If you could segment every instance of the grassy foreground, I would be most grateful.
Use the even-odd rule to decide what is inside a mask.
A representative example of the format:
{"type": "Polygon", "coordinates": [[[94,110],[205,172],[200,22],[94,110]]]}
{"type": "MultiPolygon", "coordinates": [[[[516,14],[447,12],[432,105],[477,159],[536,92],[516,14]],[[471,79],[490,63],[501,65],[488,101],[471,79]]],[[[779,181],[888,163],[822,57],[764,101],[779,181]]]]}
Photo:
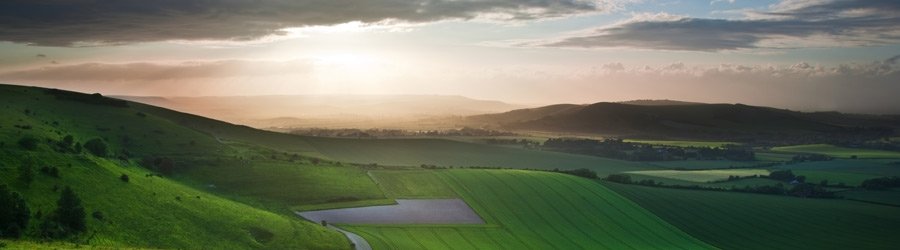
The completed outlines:
{"type": "MultiPolygon", "coordinates": [[[[50,213],[54,207],[59,192],[53,190],[58,186],[71,186],[81,197],[88,213],[88,232],[67,240],[76,243],[98,247],[125,247],[203,249],[293,248],[324,249],[347,248],[346,240],[340,235],[319,226],[283,215],[262,210],[215,196],[157,176],[148,176],[150,172],[130,164],[88,156],[75,157],[2,150],[0,156],[5,161],[0,176],[0,182],[9,184],[25,196],[33,212],[50,213]],[[17,171],[9,166],[21,163],[22,156],[33,159],[41,165],[60,166],[60,178],[38,174],[33,182],[26,186],[16,180],[17,171]],[[95,212],[102,212],[103,220],[89,217],[95,212]],[[129,182],[120,181],[121,174],[131,176],[129,182]]],[[[40,240],[33,236],[27,236],[25,240],[40,240]]],[[[34,225],[42,219],[32,217],[34,225]]],[[[32,228],[29,235],[38,229],[32,228]]]]}
{"type": "Polygon", "coordinates": [[[699,249],[711,247],[668,224],[643,208],[596,183],[586,179],[554,173],[514,170],[443,170],[434,172],[444,183],[454,190],[486,221],[487,225],[348,225],[344,227],[363,236],[375,249],[491,249],[496,248],[517,249],[699,249]]]}

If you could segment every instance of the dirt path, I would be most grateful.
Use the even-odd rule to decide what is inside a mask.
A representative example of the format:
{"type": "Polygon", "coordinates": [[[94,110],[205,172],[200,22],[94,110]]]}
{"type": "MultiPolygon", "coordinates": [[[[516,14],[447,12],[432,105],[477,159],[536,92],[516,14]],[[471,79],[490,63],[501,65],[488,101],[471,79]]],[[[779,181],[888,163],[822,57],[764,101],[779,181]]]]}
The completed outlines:
{"type": "Polygon", "coordinates": [[[344,234],[353,244],[355,250],[372,250],[371,246],[368,243],[365,239],[358,235],[351,232],[347,231],[344,230],[331,225],[328,225],[327,227],[338,231],[344,234]]]}

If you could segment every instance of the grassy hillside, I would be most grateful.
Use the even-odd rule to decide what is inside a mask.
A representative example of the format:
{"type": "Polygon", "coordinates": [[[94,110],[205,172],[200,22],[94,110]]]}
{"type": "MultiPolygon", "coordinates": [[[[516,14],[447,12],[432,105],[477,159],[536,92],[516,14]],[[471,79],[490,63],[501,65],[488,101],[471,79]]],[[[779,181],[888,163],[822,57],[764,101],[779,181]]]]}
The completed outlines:
{"type": "MultiPolygon", "coordinates": [[[[84,155],[61,155],[40,151],[28,152],[5,148],[0,153],[0,158],[4,159],[0,173],[0,183],[6,183],[24,196],[33,212],[47,215],[55,209],[60,187],[71,186],[82,199],[88,215],[88,231],[68,240],[82,244],[109,247],[179,248],[186,249],[217,248],[222,249],[273,248],[301,248],[320,249],[347,248],[346,240],[340,235],[317,225],[279,214],[262,210],[197,190],[171,180],[153,175],[147,170],[125,162],[84,155]],[[17,179],[18,175],[17,167],[27,161],[36,166],[55,166],[60,169],[59,178],[38,174],[30,185],[26,185],[17,179]],[[103,214],[103,220],[90,217],[95,211],[103,214]],[[127,183],[119,179],[123,173],[131,177],[127,183]]],[[[44,219],[34,216],[25,240],[37,240],[37,224],[44,219]]]]}
{"type": "MultiPolygon", "coordinates": [[[[701,249],[709,246],[685,234],[642,208],[604,187],[586,179],[555,173],[513,170],[443,170],[435,172],[440,179],[459,194],[488,224],[459,226],[445,225],[358,225],[345,227],[365,237],[376,249],[472,249],[501,247],[511,249],[628,249],[650,249],[655,248],[678,249],[701,249]]],[[[409,178],[431,178],[417,173],[407,172],[409,178]]]]}
{"type": "MultiPolygon", "coordinates": [[[[263,200],[268,198],[252,192],[264,185],[245,188],[246,193],[234,192],[224,178],[214,180],[223,182],[222,188],[201,189],[207,179],[193,179],[192,172],[207,168],[215,168],[217,164],[196,164],[200,162],[239,162],[247,168],[237,169],[220,168],[220,172],[242,173],[246,179],[271,180],[261,173],[271,174],[267,171],[247,171],[254,168],[286,169],[282,164],[258,164],[267,151],[243,145],[229,145],[206,133],[181,125],[176,121],[144,112],[127,103],[102,97],[35,88],[1,85],[0,90],[0,155],[2,160],[0,182],[23,194],[34,212],[40,211],[44,216],[51,212],[62,187],[71,186],[81,197],[89,215],[96,211],[103,213],[103,220],[88,218],[88,232],[64,240],[97,246],[118,247],[181,248],[191,249],[206,248],[235,249],[258,248],[312,248],[325,249],[349,247],[345,238],[337,233],[282,213],[267,211],[223,198],[219,195],[246,197],[263,200]],[[54,167],[59,168],[60,178],[38,174],[33,183],[26,185],[17,180],[19,167],[26,164],[37,168],[54,167]],[[139,164],[146,157],[171,159],[174,172],[165,178],[139,164]],[[88,141],[98,141],[108,149],[89,154],[88,141]],[[123,173],[131,178],[127,183],[119,179],[123,173]]],[[[37,226],[43,219],[35,214],[24,241],[37,240],[37,226]]],[[[293,177],[313,175],[315,171],[294,171],[293,177]]],[[[284,185],[280,187],[303,190],[303,185],[284,185]]],[[[321,196],[341,197],[342,194],[318,192],[321,196]]],[[[358,191],[348,188],[347,193],[358,191]]]]}
{"type": "Polygon", "coordinates": [[[842,200],[816,199],[805,199],[777,196],[723,192],[667,189],[604,182],[603,184],[616,192],[633,201],[693,236],[720,248],[727,249],[890,249],[900,244],[900,238],[895,237],[900,231],[900,208],[842,200]]]}

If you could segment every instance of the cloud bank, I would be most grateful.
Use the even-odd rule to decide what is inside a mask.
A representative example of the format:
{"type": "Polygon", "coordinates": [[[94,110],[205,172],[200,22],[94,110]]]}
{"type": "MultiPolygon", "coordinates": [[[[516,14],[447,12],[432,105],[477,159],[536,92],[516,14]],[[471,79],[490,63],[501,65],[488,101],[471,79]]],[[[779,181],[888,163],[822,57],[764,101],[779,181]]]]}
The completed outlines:
{"type": "Polygon", "coordinates": [[[659,19],[640,16],[624,22],[565,37],[552,41],[533,42],[520,44],[526,46],[586,48],[624,47],[645,49],[699,51],[716,51],[763,48],[828,47],[881,45],[900,42],[900,1],[838,0],[822,0],[820,1],[784,1],[770,7],[768,11],[746,11],[744,19],[712,19],[684,17],[659,19]]]}
{"type": "Polygon", "coordinates": [[[606,0],[367,0],[59,0],[44,1],[24,0],[5,0],[0,3],[0,40],[44,46],[63,46],[117,44],[174,40],[224,40],[243,41],[284,34],[284,28],[324,25],[331,25],[357,21],[368,23],[390,21],[419,23],[443,20],[483,18],[501,20],[530,20],[588,13],[610,11],[618,6],[618,1],[606,0]]]}

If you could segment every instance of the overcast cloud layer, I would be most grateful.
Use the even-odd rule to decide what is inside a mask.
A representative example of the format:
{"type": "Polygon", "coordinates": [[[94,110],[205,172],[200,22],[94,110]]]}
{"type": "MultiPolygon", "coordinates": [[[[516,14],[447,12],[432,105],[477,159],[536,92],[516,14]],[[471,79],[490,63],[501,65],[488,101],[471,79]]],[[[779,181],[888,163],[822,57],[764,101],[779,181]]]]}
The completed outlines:
{"type": "Polygon", "coordinates": [[[613,1],[567,0],[220,0],[59,0],[45,1],[23,0],[5,0],[0,3],[0,40],[37,45],[56,46],[68,46],[82,44],[114,44],[172,40],[251,40],[270,35],[284,34],[284,28],[318,25],[330,25],[357,21],[372,23],[381,21],[424,22],[452,19],[484,18],[506,20],[529,20],[585,13],[607,11],[615,7],[613,1]]]}
{"type": "Polygon", "coordinates": [[[638,17],[626,22],[600,28],[588,33],[566,37],[558,41],[538,43],[538,46],[591,48],[614,47],[623,47],[666,50],[715,51],[760,48],[786,48],[810,46],[814,47],[857,46],[886,44],[900,42],[900,1],[856,0],[825,0],[821,1],[785,1],[770,7],[769,11],[746,11],[744,19],[712,19],[681,17],[652,18],[653,16],[638,17]]]}

